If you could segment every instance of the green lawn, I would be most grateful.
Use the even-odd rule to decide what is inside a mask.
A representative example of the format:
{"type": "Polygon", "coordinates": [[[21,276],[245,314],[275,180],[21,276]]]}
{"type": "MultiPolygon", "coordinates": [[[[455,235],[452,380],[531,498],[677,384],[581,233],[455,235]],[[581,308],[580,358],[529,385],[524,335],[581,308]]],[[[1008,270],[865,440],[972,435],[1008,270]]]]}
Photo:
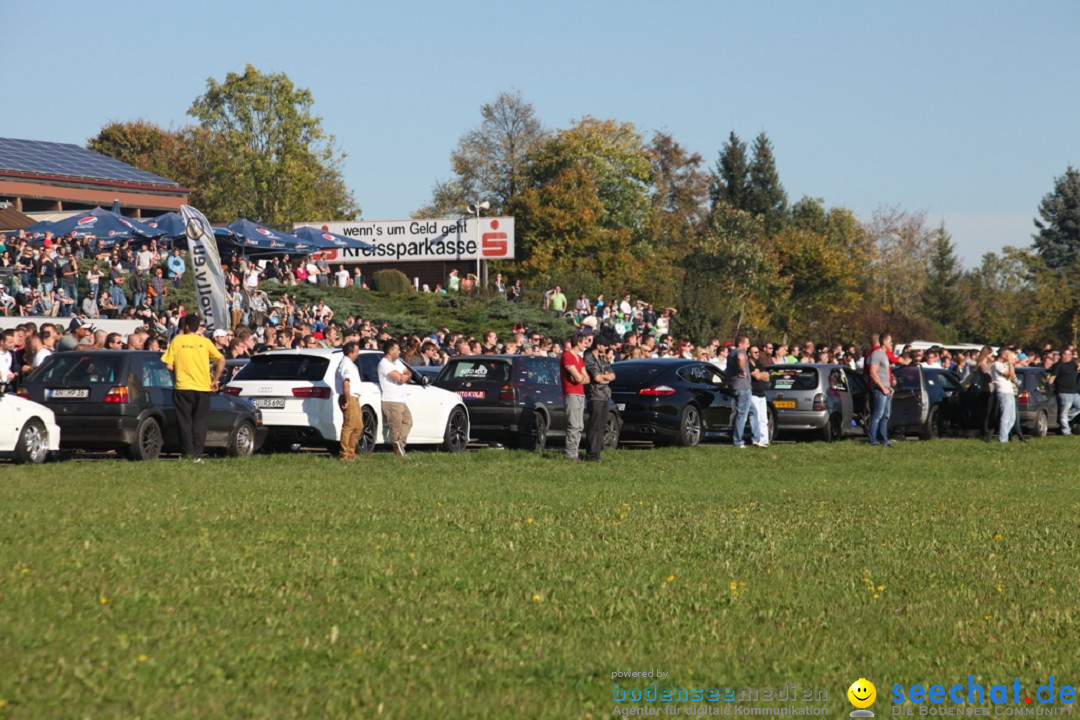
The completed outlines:
{"type": "Polygon", "coordinates": [[[415,451],[407,461],[382,452],[347,467],[321,455],[263,456],[241,461],[68,462],[35,468],[0,466],[0,718],[436,717],[549,718],[612,716],[612,672],[660,669],[671,685],[738,688],[790,685],[828,689],[831,717],[851,712],[843,692],[860,676],[878,685],[877,716],[888,715],[889,688],[896,683],[960,682],[973,673],[981,682],[1079,683],[1080,580],[1076,438],[1054,438],[1006,447],[969,440],[897,443],[889,451],[853,442],[786,445],[740,451],[725,446],[612,452],[601,465],[570,466],[556,456],[489,450],[455,456],[415,451]]]}

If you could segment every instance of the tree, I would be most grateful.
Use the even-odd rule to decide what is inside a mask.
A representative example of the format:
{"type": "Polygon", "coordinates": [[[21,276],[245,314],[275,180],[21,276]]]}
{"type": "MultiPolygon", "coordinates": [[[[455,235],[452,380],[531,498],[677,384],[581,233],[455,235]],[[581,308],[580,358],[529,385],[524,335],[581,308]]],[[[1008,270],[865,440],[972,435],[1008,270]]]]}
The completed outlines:
{"type": "Polygon", "coordinates": [[[732,130],[727,142],[722,149],[713,174],[710,192],[711,204],[713,208],[722,202],[736,209],[746,209],[749,183],[749,166],[746,146],[732,130]]]}
{"type": "Polygon", "coordinates": [[[950,236],[942,223],[934,239],[926,284],[922,293],[923,315],[942,328],[956,328],[963,325],[965,312],[963,299],[959,285],[963,272],[950,236]]]}
{"type": "Polygon", "coordinates": [[[1035,219],[1034,224],[1040,231],[1033,236],[1036,251],[1050,269],[1063,270],[1070,267],[1080,259],[1080,173],[1070,165],[1063,176],[1055,178],[1054,190],[1043,197],[1038,210],[1042,220],[1035,219]]]}
{"type": "Polygon", "coordinates": [[[910,213],[894,208],[877,210],[864,229],[873,242],[873,254],[868,268],[871,274],[869,290],[871,294],[870,301],[878,303],[885,312],[895,312],[905,315],[915,315],[920,311],[922,291],[926,283],[931,253],[931,233],[926,224],[925,213],[910,213]]]}
{"type": "Polygon", "coordinates": [[[780,181],[779,174],[777,170],[771,142],[765,133],[761,131],[755,139],[753,147],[753,158],[748,166],[745,209],[754,214],[763,216],[767,235],[771,236],[780,230],[785,221],[787,212],[787,195],[780,181]]]}
{"type": "Polygon", "coordinates": [[[203,209],[206,214],[222,220],[240,216],[275,227],[285,227],[299,219],[355,219],[360,211],[341,178],[341,163],[345,156],[336,149],[334,137],[324,132],[321,118],[312,114],[313,98],[309,90],[296,87],[285,73],[263,74],[249,63],[242,74],[228,73],[223,84],[208,78],[206,92],[194,100],[188,112],[206,133],[200,152],[225,158],[225,163],[211,166],[214,193],[209,199],[211,206],[203,209]]]}
{"type": "Polygon", "coordinates": [[[739,332],[764,331],[770,327],[772,308],[785,304],[788,288],[777,272],[777,260],[764,236],[764,226],[761,219],[721,202],[711,216],[692,250],[682,261],[684,276],[680,290],[679,314],[675,318],[675,328],[678,334],[703,340],[709,337],[731,337],[739,332]]]}
{"type": "Polygon", "coordinates": [[[520,93],[501,92],[493,103],[484,104],[481,108],[481,124],[462,136],[450,157],[455,178],[436,184],[431,205],[417,211],[416,216],[432,217],[459,214],[466,205],[483,198],[492,203],[492,213],[501,213],[509,201],[522,190],[527,182],[528,157],[548,135],[537,118],[532,104],[525,102],[520,93]]]}
{"type": "Polygon", "coordinates": [[[777,313],[784,319],[783,329],[790,332],[811,333],[826,337],[834,333],[842,312],[857,304],[860,269],[842,245],[830,241],[826,234],[790,227],[782,230],[774,239],[780,274],[790,284],[790,298],[777,313]]]}

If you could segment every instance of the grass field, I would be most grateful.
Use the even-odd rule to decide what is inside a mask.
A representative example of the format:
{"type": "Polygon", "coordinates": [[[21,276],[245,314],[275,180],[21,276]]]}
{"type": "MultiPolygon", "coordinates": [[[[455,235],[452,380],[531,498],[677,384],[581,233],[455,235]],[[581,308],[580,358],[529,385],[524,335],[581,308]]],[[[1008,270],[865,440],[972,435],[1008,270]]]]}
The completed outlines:
{"type": "Polygon", "coordinates": [[[549,455],[484,450],[457,456],[415,451],[407,461],[382,452],[347,467],[320,455],[263,456],[244,461],[69,462],[36,468],[0,466],[0,718],[439,717],[528,718],[606,717],[612,715],[612,672],[660,669],[671,685],[738,688],[790,685],[828,689],[830,716],[847,716],[846,688],[860,676],[876,682],[880,718],[893,683],[1013,682],[1032,689],[1055,675],[1058,685],[1080,683],[1077,440],[1050,438],[1007,447],[971,440],[897,443],[890,451],[856,443],[783,445],[764,450],[710,446],[696,449],[619,450],[597,465],[571,466],[549,455]]]}

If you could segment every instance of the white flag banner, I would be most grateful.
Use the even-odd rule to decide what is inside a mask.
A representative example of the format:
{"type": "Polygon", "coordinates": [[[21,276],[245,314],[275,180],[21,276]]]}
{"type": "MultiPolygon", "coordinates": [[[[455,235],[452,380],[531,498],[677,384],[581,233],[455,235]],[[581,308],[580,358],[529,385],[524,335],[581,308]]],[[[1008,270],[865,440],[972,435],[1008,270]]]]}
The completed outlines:
{"type": "Polygon", "coordinates": [[[212,334],[215,329],[228,329],[230,325],[230,315],[228,309],[225,290],[225,282],[213,229],[203,214],[193,207],[183,205],[180,210],[185,226],[188,245],[194,268],[194,278],[198,301],[198,309],[208,333],[212,334]]]}

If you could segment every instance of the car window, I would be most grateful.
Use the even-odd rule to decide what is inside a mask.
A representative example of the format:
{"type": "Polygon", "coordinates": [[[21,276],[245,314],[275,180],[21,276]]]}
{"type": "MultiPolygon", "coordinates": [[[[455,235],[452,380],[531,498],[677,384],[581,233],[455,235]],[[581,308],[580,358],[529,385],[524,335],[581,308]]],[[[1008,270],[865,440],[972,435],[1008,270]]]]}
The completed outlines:
{"type": "Polygon", "coordinates": [[[896,381],[895,389],[898,390],[917,391],[921,391],[920,376],[919,368],[913,365],[902,367],[894,368],[894,377],[896,381]]]}
{"type": "Polygon", "coordinates": [[[1039,373],[1034,373],[1036,378],[1036,388],[1038,392],[1045,394],[1049,394],[1050,392],[1047,373],[1043,372],[1037,372],[1039,373]]]}
{"type": "Polygon", "coordinates": [[[497,360],[485,359],[481,356],[476,358],[453,360],[448,364],[448,368],[442,379],[458,380],[493,381],[501,383],[509,383],[511,370],[511,363],[504,360],[497,360]]]}
{"type": "Polygon", "coordinates": [[[719,369],[712,365],[701,366],[702,373],[707,376],[706,382],[713,386],[726,387],[727,385],[727,381],[725,376],[719,369]]]}
{"type": "Polygon", "coordinates": [[[117,355],[94,355],[75,352],[53,354],[43,365],[28,378],[29,381],[56,386],[101,383],[114,383],[121,377],[123,358],[117,355]]]}
{"type": "Polygon", "coordinates": [[[858,394],[866,392],[866,380],[858,373],[849,369],[845,369],[849,386],[852,392],[858,394]]]}
{"type": "Polygon", "coordinates": [[[679,368],[676,373],[683,381],[694,384],[702,384],[707,382],[698,366],[684,366],[686,367],[679,368]]]}
{"type": "Polygon", "coordinates": [[[836,390],[846,391],[848,390],[847,377],[842,368],[836,368],[831,371],[830,376],[831,384],[836,390]]]}
{"type": "Polygon", "coordinates": [[[557,376],[551,364],[543,361],[531,361],[526,364],[527,382],[548,386],[553,386],[560,385],[557,376]]]}
{"type": "Polygon", "coordinates": [[[948,374],[943,373],[938,376],[943,388],[948,391],[958,391],[959,387],[955,380],[948,374]]]}
{"type": "Polygon", "coordinates": [[[237,373],[234,380],[294,380],[317,381],[324,379],[329,364],[329,357],[323,356],[288,354],[273,355],[266,354],[253,356],[251,361],[237,373]]]}
{"type": "Polygon", "coordinates": [[[812,367],[796,368],[780,368],[774,367],[769,369],[769,385],[772,390],[807,391],[818,389],[819,383],[818,369],[812,367]]]}
{"type": "Polygon", "coordinates": [[[384,356],[378,353],[361,353],[357,358],[356,363],[360,371],[362,380],[368,382],[379,383],[378,366],[384,356]]]}
{"type": "Polygon", "coordinates": [[[616,378],[613,384],[622,385],[643,385],[647,383],[655,376],[659,374],[662,370],[660,366],[649,364],[629,362],[619,362],[613,364],[612,368],[616,376],[616,378]]]}
{"type": "Polygon", "coordinates": [[[143,362],[141,378],[143,388],[155,388],[172,389],[174,386],[173,375],[160,359],[149,359],[143,362]]]}

